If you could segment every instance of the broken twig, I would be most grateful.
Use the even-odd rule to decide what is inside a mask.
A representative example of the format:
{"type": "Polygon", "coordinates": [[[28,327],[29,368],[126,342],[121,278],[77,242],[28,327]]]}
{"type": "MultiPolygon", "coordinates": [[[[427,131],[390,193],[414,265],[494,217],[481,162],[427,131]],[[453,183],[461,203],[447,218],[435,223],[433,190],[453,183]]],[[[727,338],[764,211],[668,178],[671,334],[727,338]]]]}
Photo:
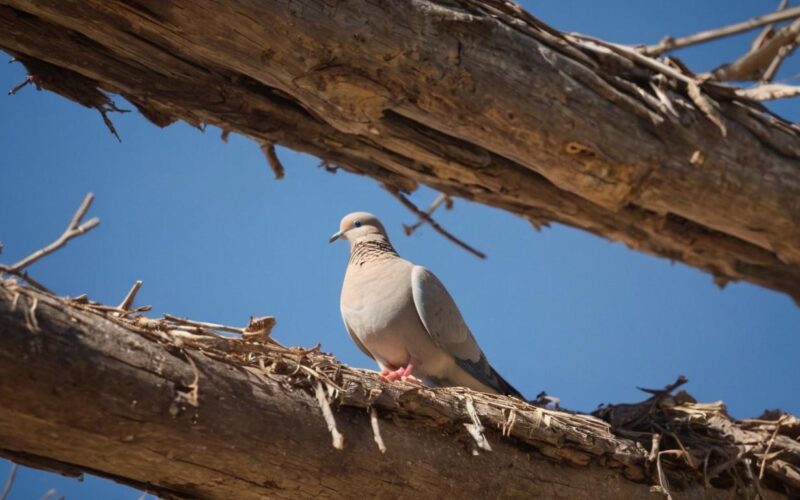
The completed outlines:
{"type": "Polygon", "coordinates": [[[384,188],[394,197],[415,214],[426,221],[435,230],[452,242],[481,259],[485,259],[486,255],[467,244],[450,233],[443,228],[427,213],[422,211],[402,194],[397,188],[390,186],[384,184],[384,188]]]}
{"type": "Polygon", "coordinates": [[[140,280],[135,281],[135,282],[130,290],[118,307],[120,309],[124,311],[129,311],[132,305],[133,305],[136,295],[144,282],[140,280]]]}
{"type": "Polygon", "coordinates": [[[27,75],[23,81],[8,91],[8,95],[13,95],[26,86],[30,84],[34,83],[34,77],[31,75],[27,75]]]}
{"type": "Polygon", "coordinates": [[[261,149],[265,156],[275,176],[276,181],[283,178],[285,174],[285,169],[280,160],[277,154],[273,143],[261,143],[261,149]]]}
{"type": "MultiPolygon", "coordinates": [[[[425,212],[430,216],[435,212],[442,203],[444,203],[447,210],[451,209],[453,204],[451,197],[441,192],[425,212]]],[[[406,235],[409,236],[417,229],[427,222],[424,218],[419,218],[415,223],[409,226],[404,224],[403,228],[406,235]]]]}
{"type": "Polygon", "coordinates": [[[335,449],[339,450],[343,450],[343,436],[338,430],[335,419],[331,410],[329,402],[324,388],[319,380],[317,380],[314,385],[314,389],[317,400],[328,428],[332,436],[332,444],[335,449]]]}
{"type": "Polygon", "coordinates": [[[169,314],[164,314],[164,319],[170,321],[177,323],[204,329],[216,330],[242,334],[244,333],[244,329],[239,327],[233,327],[219,324],[196,321],[174,316],[169,314]]]}

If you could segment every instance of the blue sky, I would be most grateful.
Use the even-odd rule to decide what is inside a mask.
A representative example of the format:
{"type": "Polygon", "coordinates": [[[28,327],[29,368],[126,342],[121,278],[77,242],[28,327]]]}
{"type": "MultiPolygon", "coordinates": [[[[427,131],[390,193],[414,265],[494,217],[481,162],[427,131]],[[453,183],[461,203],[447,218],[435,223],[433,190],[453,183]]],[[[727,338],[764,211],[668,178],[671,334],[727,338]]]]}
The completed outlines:
{"type": "MultiPolygon", "coordinates": [[[[437,219],[447,228],[490,256],[482,262],[425,227],[407,238],[400,226],[415,219],[370,179],[342,173],[332,175],[319,168],[315,158],[280,149],[287,178],[275,181],[257,145],[234,134],[225,145],[213,127],[202,133],[182,123],[160,130],[134,113],[112,116],[123,142],[110,137],[98,114],[51,94],[27,88],[14,97],[0,97],[0,239],[6,246],[0,261],[12,262],[59,236],[86,192],[97,195],[91,214],[101,217],[101,227],[32,267],[33,275],[61,294],[87,293],[95,300],[117,304],[135,279],[145,280],[137,303],[154,305],[154,315],[166,312],[214,322],[243,325],[250,315],[275,315],[279,321],[273,335],[286,344],[309,346],[319,342],[346,363],[371,368],[375,365],[351,343],[339,317],[338,296],[347,257],[347,245],[326,243],[344,213],[363,209],[381,216],[402,256],[433,270],[448,287],[491,362],[512,383],[530,398],[543,389],[559,397],[568,408],[590,411],[600,403],[637,401],[644,397],[634,386],[662,386],[683,373],[691,379],[687,389],[702,401],[723,399],[734,416],[747,417],[776,406],[800,414],[800,309],[784,295],[747,284],[734,284],[719,290],[709,275],[560,225],[536,233],[526,221],[507,213],[457,199],[453,211],[437,213],[437,219]]],[[[586,33],[621,43],[654,43],[666,34],[679,35],[744,19],[774,8],[773,1],[628,1],[551,1],[523,2],[530,11],[559,29],[586,33]]],[[[69,498],[139,498],[139,492],[93,477],[81,482],[22,468],[10,499],[40,498],[51,487],[69,498]]],[[[745,51],[752,34],[679,53],[696,70],[706,70],[745,51]]],[[[9,89],[25,77],[19,64],[0,64],[0,88],[9,89]]],[[[800,118],[797,101],[781,103],[775,108],[793,120],[800,118]]],[[[425,207],[437,193],[421,188],[411,199],[425,207]]],[[[794,60],[780,73],[780,80],[791,81],[800,70],[794,60]]],[[[11,465],[0,460],[0,483],[11,465]]]]}

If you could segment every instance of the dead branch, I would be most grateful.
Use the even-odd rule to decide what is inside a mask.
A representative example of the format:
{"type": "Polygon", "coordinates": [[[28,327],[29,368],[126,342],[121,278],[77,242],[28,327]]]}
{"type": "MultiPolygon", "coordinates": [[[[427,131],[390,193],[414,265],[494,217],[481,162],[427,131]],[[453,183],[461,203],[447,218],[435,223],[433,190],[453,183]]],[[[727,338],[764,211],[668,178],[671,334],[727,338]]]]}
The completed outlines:
{"type": "MultiPolygon", "coordinates": [[[[751,51],[755,50],[761,47],[770,37],[774,35],[774,24],[767,24],[753,41],[751,44],[751,51]]],[[[780,0],[779,4],[775,11],[777,12],[784,11],[788,6],[788,0],[780,0]]]]}
{"type": "Polygon", "coordinates": [[[798,17],[800,17],[800,7],[796,7],[779,11],[773,13],[755,17],[746,21],[710,30],[679,38],[665,37],[662,41],[657,44],[645,47],[641,49],[642,53],[649,56],[657,56],[665,52],[703,43],[721,38],[730,36],[755,29],[759,27],[798,17]]]}
{"type": "MultiPolygon", "coordinates": [[[[376,372],[352,369],[316,349],[285,348],[227,336],[206,342],[218,325],[194,321],[198,336],[174,337],[174,330],[145,328],[140,319],[128,319],[4,280],[0,285],[0,387],[0,455],[28,464],[73,473],[82,469],[171,498],[178,496],[221,498],[297,497],[312,491],[327,499],[363,494],[393,497],[414,488],[427,496],[480,495],[489,484],[503,498],[528,498],[532,487],[550,496],[567,495],[573,498],[645,498],[650,484],[660,484],[676,497],[702,490],[704,456],[709,471],[706,498],[726,498],[735,486],[723,472],[740,470],[744,482],[746,461],[766,456],[765,488],[792,487],[800,446],[789,437],[796,429],[796,418],[785,416],[786,426],[769,420],[732,421],[719,404],[701,405],[683,393],[673,396],[659,390],[645,405],[644,417],[613,433],[609,424],[590,416],[537,407],[515,399],[457,388],[431,389],[404,383],[386,384],[376,372]],[[39,334],[48,347],[43,350],[32,342],[24,312],[10,305],[15,294],[38,300],[39,334]],[[661,434],[655,466],[660,470],[652,483],[645,473],[649,454],[637,441],[653,442],[652,434],[661,434]],[[473,443],[486,439],[485,454],[472,456],[473,443]],[[384,470],[400,470],[403,482],[388,481],[384,470]],[[451,481],[438,474],[444,468],[452,472],[451,481]],[[325,418],[308,409],[320,406],[325,418]]],[[[767,498],[778,498],[768,489],[763,490],[767,498]]],[[[614,414],[624,406],[606,407],[614,414]]]]}
{"type": "Polygon", "coordinates": [[[761,83],[767,83],[772,81],[780,68],[784,60],[792,54],[796,49],[798,45],[798,39],[781,47],[773,59],[767,67],[760,79],[761,83]]]}
{"type": "Polygon", "coordinates": [[[452,242],[481,259],[485,259],[486,255],[467,244],[453,235],[442,227],[427,213],[422,211],[402,194],[398,189],[392,186],[384,185],[384,189],[403,204],[407,208],[415,214],[421,219],[426,221],[436,231],[452,242]]]}
{"type": "Polygon", "coordinates": [[[100,221],[96,216],[81,225],[81,221],[90,207],[94,197],[92,193],[88,193],[80,206],[74,215],[67,228],[61,236],[53,242],[45,247],[33,253],[14,264],[8,267],[4,266],[0,267],[0,271],[17,275],[25,268],[47,255],[63,247],[72,239],[82,235],[99,225],[100,221]]]}
{"type": "Polygon", "coordinates": [[[794,97],[800,95],[800,86],[781,84],[763,84],[751,88],[739,89],[736,91],[738,95],[758,101],[766,101],[794,97]]]}
{"type": "MultiPolygon", "coordinates": [[[[781,56],[781,53],[788,54],[793,48],[800,36],[800,19],[779,30],[761,46],[757,49],[749,52],[733,63],[723,65],[713,70],[710,74],[713,78],[722,81],[740,81],[759,80],[772,65],[779,65],[785,55],[781,56]]],[[[800,11],[800,6],[793,9],[788,9],[784,12],[796,9],[800,11]]],[[[777,71],[777,67],[771,71],[777,71]]]]}
{"type": "Polygon", "coordinates": [[[628,53],[565,35],[512,4],[488,0],[464,0],[459,7],[423,0],[408,7],[358,0],[333,7],[297,0],[290,4],[236,2],[236,9],[204,8],[194,2],[179,0],[168,22],[137,0],[124,9],[112,9],[102,0],[85,0],[77,13],[64,3],[0,0],[0,46],[24,64],[42,86],[92,108],[108,109],[110,92],[124,96],[159,127],[182,119],[195,126],[202,123],[318,156],[324,162],[412,192],[420,182],[446,194],[505,209],[539,225],[559,221],[648,252],[704,269],[722,282],[745,280],[786,292],[800,302],[800,239],[797,199],[800,152],[800,129],[766,112],[762,106],[718,82],[699,80],[676,60],[661,63],[628,47],[628,53]],[[255,26],[252,19],[291,30],[291,36],[255,26]],[[722,121],[727,137],[706,124],[704,116],[722,121]],[[352,25],[363,26],[364,32],[352,37],[352,25]],[[320,64],[336,53],[336,64],[320,64]],[[702,91],[689,95],[691,81],[702,91]],[[232,35],[230,26],[246,26],[232,35]],[[701,168],[691,158],[704,158],[701,168]]]}
{"type": "MultiPolygon", "coordinates": [[[[451,197],[441,192],[434,200],[425,212],[431,217],[442,203],[444,203],[446,209],[450,210],[453,206],[453,202],[451,197]]],[[[413,234],[415,230],[422,226],[426,221],[419,217],[416,222],[411,225],[403,224],[403,229],[406,235],[409,236],[413,234]]]]}
{"type": "Polygon", "coordinates": [[[20,90],[26,86],[30,84],[34,83],[34,79],[31,75],[27,75],[23,81],[12,88],[8,91],[8,95],[14,95],[20,90]]]}

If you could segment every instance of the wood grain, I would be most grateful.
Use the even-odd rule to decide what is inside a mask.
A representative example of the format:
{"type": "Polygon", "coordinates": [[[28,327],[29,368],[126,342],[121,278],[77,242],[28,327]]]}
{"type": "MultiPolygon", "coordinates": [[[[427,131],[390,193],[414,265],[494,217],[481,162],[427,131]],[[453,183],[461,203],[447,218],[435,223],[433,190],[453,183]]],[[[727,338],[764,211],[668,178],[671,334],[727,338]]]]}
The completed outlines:
{"type": "Polygon", "coordinates": [[[671,80],[666,91],[653,93],[654,68],[568,39],[511,4],[497,0],[337,1],[202,1],[0,0],[0,47],[20,58],[34,76],[37,84],[100,110],[109,108],[100,90],[124,96],[154,123],[164,126],[176,120],[214,125],[252,137],[262,144],[282,144],[409,192],[419,183],[528,217],[536,226],[551,220],[578,227],[645,252],[680,261],[712,273],[719,283],[744,279],[800,298],[800,143],[797,128],[770,115],[721,84],[702,83],[694,100],[683,83],[671,80]],[[658,101],[666,96],[671,102],[669,112],[658,101]]]}

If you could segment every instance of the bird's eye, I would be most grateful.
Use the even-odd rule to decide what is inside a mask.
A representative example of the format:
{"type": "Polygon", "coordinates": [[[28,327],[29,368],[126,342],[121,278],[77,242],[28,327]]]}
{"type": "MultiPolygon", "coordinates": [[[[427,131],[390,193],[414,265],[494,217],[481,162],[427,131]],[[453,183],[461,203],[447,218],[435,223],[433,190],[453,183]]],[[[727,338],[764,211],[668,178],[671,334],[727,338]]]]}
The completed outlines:
{"type": "Polygon", "coordinates": [[[353,226],[357,228],[361,227],[362,224],[360,220],[356,219],[353,224],[355,225],[353,226]]]}

